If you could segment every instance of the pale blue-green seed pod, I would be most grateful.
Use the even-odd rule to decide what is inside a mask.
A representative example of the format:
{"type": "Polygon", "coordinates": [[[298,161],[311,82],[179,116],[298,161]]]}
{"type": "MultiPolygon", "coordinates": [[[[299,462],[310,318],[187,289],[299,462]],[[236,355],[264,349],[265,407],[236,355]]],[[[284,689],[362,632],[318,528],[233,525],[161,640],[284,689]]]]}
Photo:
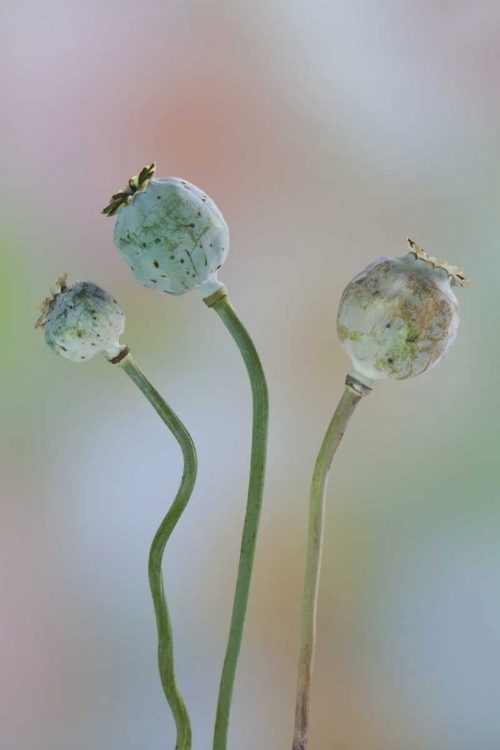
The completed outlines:
{"type": "Polygon", "coordinates": [[[75,362],[87,361],[100,354],[104,354],[108,359],[112,359],[120,354],[126,348],[118,342],[125,326],[125,316],[117,301],[107,292],[92,282],[78,282],[68,288],[66,284],[66,274],[60,276],[58,281],[51,289],[51,295],[40,306],[40,316],[35,326],[43,328],[47,345],[58,355],[75,362]]]}
{"type": "Polygon", "coordinates": [[[164,178],[153,178],[155,168],[153,164],[131,179],[126,188],[113,196],[103,212],[109,216],[117,215],[114,237],[115,244],[129,265],[136,280],[142,285],[174,295],[181,295],[193,289],[199,289],[205,298],[224,286],[217,280],[217,273],[227,256],[229,247],[229,230],[222,214],[214,202],[201,190],[185,180],[176,177],[164,178]]]}
{"type": "Polygon", "coordinates": [[[352,280],[343,293],[337,319],[337,330],[342,346],[352,360],[354,371],[371,380],[385,378],[404,379],[416,376],[438,364],[449,351],[455,342],[459,320],[458,302],[452,288],[468,284],[462,268],[449,265],[444,258],[429,255],[409,239],[410,253],[400,258],[378,258],[352,280]]]}

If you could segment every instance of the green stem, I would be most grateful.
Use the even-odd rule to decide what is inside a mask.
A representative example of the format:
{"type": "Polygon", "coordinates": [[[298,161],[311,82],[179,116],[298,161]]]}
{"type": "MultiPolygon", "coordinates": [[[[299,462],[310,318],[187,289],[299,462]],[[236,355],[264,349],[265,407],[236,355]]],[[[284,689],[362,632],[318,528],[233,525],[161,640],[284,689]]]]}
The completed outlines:
{"type": "Polygon", "coordinates": [[[149,559],[149,581],[156,614],[158,637],[158,665],[163,689],[175,721],[177,733],[176,750],[192,750],[192,734],[189,716],[175,676],[172,629],[164,589],[162,571],[162,560],[166,544],[190,498],[194,487],[197,470],[197,458],[194,444],[186,428],[143,374],[129,354],[119,364],[147,398],[160,417],[176,438],[182,450],[184,461],[184,468],[181,483],[176,496],[152,543],[149,559]]]}
{"type": "Polygon", "coordinates": [[[312,669],[315,649],[317,605],[323,537],[323,533],[326,487],[328,475],[333,458],[356,406],[363,396],[368,394],[371,390],[366,384],[359,382],[352,374],[347,377],[346,387],[326,433],[316,462],[311,487],[307,555],[303,598],[301,643],[298,675],[293,750],[306,750],[308,745],[310,697],[311,693],[312,669]]]}
{"type": "Polygon", "coordinates": [[[226,326],[240,350],[249,375],[253,400],[253,416],[251,461],[246,513],[244,523],[237,580],[229,635],[219,691],[213,746],[214,750],[226,750],[230,712],[235,676],[242,638],[247,609],[264,486],[267,445],[268,423],[268,390],[263,369],[253,342],[226,296],[224,296],[211,305],[226,326]]]}

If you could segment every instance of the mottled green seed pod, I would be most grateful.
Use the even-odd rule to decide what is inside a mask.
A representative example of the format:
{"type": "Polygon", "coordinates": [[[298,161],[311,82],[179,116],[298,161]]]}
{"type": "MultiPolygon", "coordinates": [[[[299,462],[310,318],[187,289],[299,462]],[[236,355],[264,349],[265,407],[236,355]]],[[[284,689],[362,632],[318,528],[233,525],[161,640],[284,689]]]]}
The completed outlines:
{"type": "Polygon", "coordinates": [[[135,279],[142,285],[174,295],[181,295],[193,289],[200,289],[205,298],[223,286],[217,279],[217,272],[226,259],[229,247],[229,230],[221,212],[216,205],[202,190],[180,178],[153,178],[156,166],[152,164],[130,180],[127,187],[112,197],[110,203],[102,212],[109,216],[118,215],[113,237],[115,244],[131,268],[135,279]]]}
{"type": "Polygon", "coordinates": [[[433,367],[447,354],[455,341],[459,320],[458,302],[451,287],[467,285],[462,268],[449,265],[444,258],[429,255],[409,239],[410,253],[400,258],[378,258],[350,282],[342,295],[337,322],[337,331],[343,347],[352,360],[355,371],[372,380],[384,378],[404,379],[416,376],[433,367]]]}
{"type": "Polygon", "coordinates": [[[119,344],[119,337],[123,332],[125,324],[125,316],[115,299],[103,289],[91,282],[78,282],[68,288],[66,284],[66,274],[59,276],[58,282],[51,288],[51,295],[41,305],[39,318],[34,326],[43,328],[47,345],[57,354],[72,361],[79,362],[91,359],[99,354],[104,354],[109,360],[115,357],[127,347],[119,344]]]}

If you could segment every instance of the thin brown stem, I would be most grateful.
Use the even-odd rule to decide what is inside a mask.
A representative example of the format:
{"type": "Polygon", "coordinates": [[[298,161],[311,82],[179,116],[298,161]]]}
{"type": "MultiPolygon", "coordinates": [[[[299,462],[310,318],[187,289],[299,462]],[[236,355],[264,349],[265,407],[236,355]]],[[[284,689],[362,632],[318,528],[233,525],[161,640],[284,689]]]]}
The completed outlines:
{"type": "Polygon", "coordinates": [[[326,433],[315,466],[311,488],[307,556],[303,600],[301,648],[298,675],[293,750],[307,750],[309,733],[309,719],[313,661],[315,649],[317,605],[323,538],[323,528],[327,479],[332,460],[355,408],[362,397],[370,392],[371,388],[364,382],[358,381],[353,373],[346,379],[346,387],[326,433]]]}

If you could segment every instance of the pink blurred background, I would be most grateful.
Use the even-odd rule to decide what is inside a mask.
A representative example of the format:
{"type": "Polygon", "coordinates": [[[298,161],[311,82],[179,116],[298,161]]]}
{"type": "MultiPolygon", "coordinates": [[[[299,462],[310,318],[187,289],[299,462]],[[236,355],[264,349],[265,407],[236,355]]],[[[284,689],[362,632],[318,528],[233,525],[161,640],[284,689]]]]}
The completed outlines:
{"type": "Polygon", "coordinates": [[[2,12],[2,142],[0,318],[2,349],[0,416],[0,603],[0,747],[4,750],[153,750],[174,747],[174,729],[157,675],[155,626],[147,579],[148,546],[178,486],[182,466],[177,446],[138,391],[103,359],[78,367],[52,356],[33,326],[36,310],[60,272],[97,282],[116,296],[127,314],[126,336],[135,358],[188,426],[198,447],[200,468],[196,491],[166,553],[165,576],[174,626],[178,676],[193,718],[195,748],[210,748],[219,679],[228,629],[245,501],[250,445],[250,392],[241,360],[227,333],[196,293],[175,299],[138,287],[112,244],[113,221],[99,214],[110,196],[146,163],[156,160],[159,176],[179,175],[207,190],[222,210],[231,228],[231,252],[221,275],[261,354],[271,391],[271,426],[268,479],[250,608],[236,688],[229,742],[234,750],[291,748],[309,485],[314,461],[350,365],[335,336],[335,317],[341,293],[350,278],[378,255],[403,255],[407,235],[431,252],[465,267],[473,284],[460,294],[462,321],[456,346],[440,367],[410,382],[382,382],[359,408],[335,462],[330,480],[310,750],[496,750],[500,745],[497,697],[500,689],[499,398],[495,374],[500,366],[498,284],[499,82],[500,5],[490,2],[259,0],[254,2],[6,0],[2,12]]]}

